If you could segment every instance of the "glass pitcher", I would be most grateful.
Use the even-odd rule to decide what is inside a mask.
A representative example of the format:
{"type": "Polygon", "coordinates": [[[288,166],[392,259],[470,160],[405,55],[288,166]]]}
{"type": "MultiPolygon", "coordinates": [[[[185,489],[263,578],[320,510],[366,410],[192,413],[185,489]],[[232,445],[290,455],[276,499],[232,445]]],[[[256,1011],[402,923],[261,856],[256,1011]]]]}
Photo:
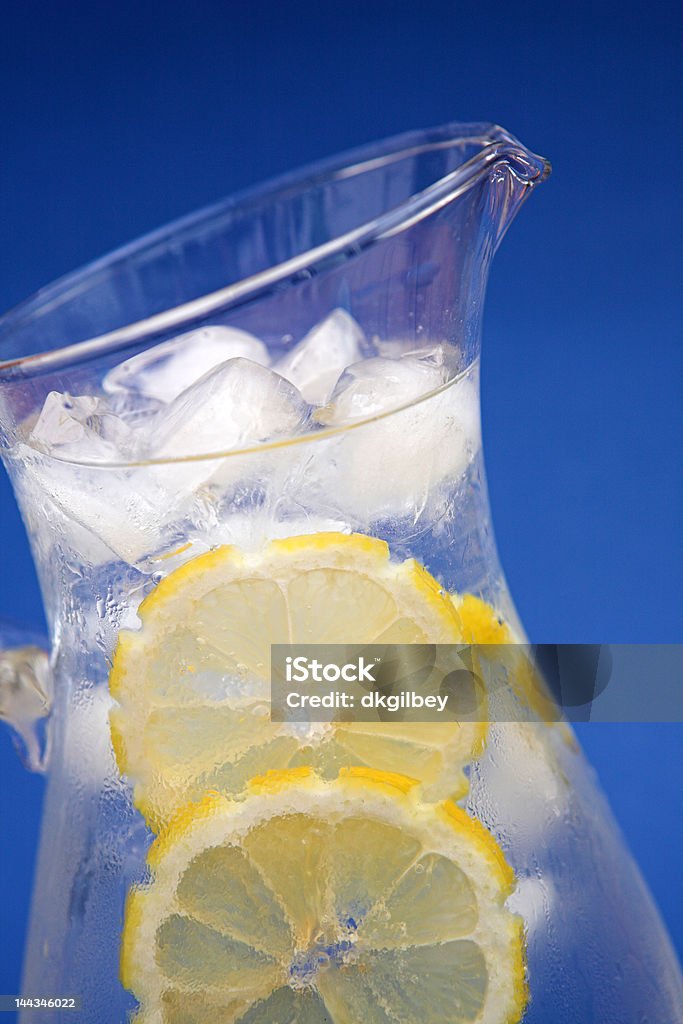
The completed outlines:
{"type": "Polygon", "coordinates": [[[682,977],[658,914],[567,725],[545,722],[295,721],[270,719],[271,645],[513,645],[524,639],[496,554],[486,494],[479,423],[478,376],[482,308],[490,260],[518,208],[550,168],[499,127],[474,123],[403,135],[311,167],[184,219],[46,288],[0,321],[0,425],[3,455],[30,538],[50,629],[50,661],[14,636],[2,659],[2,713],[21,733],[34,766],[49,772],[23,986],[28,1020],[161,1024],[379,1024],[667,1022],[683,1019],[682,977]]]}

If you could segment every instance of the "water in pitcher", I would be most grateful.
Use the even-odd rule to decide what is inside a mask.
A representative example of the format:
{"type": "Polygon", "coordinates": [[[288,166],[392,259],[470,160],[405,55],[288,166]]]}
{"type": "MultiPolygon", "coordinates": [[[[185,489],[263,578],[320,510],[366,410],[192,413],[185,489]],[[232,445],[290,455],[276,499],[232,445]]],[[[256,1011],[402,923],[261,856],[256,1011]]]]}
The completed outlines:
{"type": "MultiPolygon", "coordinates": [[[[83,914],[73,937],[71,987],[100,1004],[104,977],[111,992],[122,944],[125,959],[132,902],[122,920],[123,896],[139,879],[152,835],[173,833],[175,812],[215,790],[241,798],[263,771],[296,771],[310,761],[328,783],[345,767],[366,767],[368,791],[391,803],[380,787],[387,772],[412,777],[424,761],[423,779],[443,798],[464,794],[462,770],[475,755],[452,738],[462,727],[416,726],[399,740],[365,729],[362,757],[353,741],[338,742],[333,725],[296,731],[266,721],[267,646],[274,640],[360,642],[456,639],[457,606],[464,592],[504,586],[487,571],[491,553],[479,497],[482,491],[477,362],[466,365],[457,347],[438,341],[410,351],[399,342],[371,342],[349,314],[338,308],[275,362],[258,338],[217,326],[165,343],[110,370],[96,395],[49,393],[41,410],[23,424],[24,439],[11,453],[24,507],[50,519],[51,530],[29,520],[31,536],[46,538],[38,557],[46,573],[52,564],[67,565],[73,574],[60,615],[59,656],[72,685],[61,714],[64,786],[49,795],[68,820],[66,792],[75,787],[97,804],[98,824],[86,848],[75,850],[68,839],[82,830],[65,826],[56,873],[75,877],[67,905],[52,892],[41,901],[40,933],[62,935],[61,914],[83,914]],[[125,645],[149,631],[144,608],[164,582],[168,596],[166,623],[150,651],[120,657],[125,645]],[[224,593],[220,611],[204,609],[202,636],[184,632],[191,604],[217,592],[224,593]],[[438,585],[431,596],[393,573],[414,559],[438,585]],[[282,634],[273,593],[288,603],[289,626],[282,634]],[[179,666],[208,652],[210,658],[188,678],[179,666]],[[218,453],[219,457],[164,464],[164,458],[218,453]],[[211,553],[228,551],[236,564],[211,565],[211,553]],[[243,605],[249,607],[250,628],[244,628],[243,605]],[[280,543],[274,566],[270,547],[280,543]]],[[[307,953],[297,935],[286,966],[287,991],[309,1001],[318,971],[308,966],[309,985],[300,985],[307,953]]],[[[279,986],[242,995],[233,1019],[271,1019],[279,986]]],[[[511,939],[507,1000],[519,998],[521,951],[511,939]]],[[[167,1020],[189,1019],[182,989],[162,996],[167,1020]]],[[[337,936],[331,962],[348,971],[359,946],[337,936]]],[[[210,968],[186,935],[172,955],[191,959],[200,975],[210,968]]],[[[475,959],[480,976],[472,1006],[484,1001],[486,963],[475,959]]],[[[40,972],[56,959],[47,937],[40,972]]],[[[146,980],[130,983],[144,1009],[146,980]]],[[[311,794],[293,789],[291,800],[305,803],[311,794]]],[[[377,857],[386,857],[386,838],[379,833],[377,857]]],[[[201,1011],[197,979],[187,982],[201,1011]]],[[[363,911],[356,907],[359,941],[363,911]]]]}

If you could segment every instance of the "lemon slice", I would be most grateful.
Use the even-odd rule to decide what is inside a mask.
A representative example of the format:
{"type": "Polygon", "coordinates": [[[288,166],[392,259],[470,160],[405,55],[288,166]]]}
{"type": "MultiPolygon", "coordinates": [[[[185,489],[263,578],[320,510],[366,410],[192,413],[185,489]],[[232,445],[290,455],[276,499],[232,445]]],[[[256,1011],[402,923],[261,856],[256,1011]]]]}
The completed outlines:
{"type": "Polygon", "coordinates": [[[247,553],[229,545],[192,559],[161,581],[139,607],[141,630],[120,632],[109,687],[117,705],[109,716],[119,769],[133,782],[135,802],[153,829],[161,829],[176,808],[214,788],[231,795],[242,793],[249,779],[265,771],[308,764],[325,777],[335,777],[341,767],[354,764],[392,771],[409,771],[423,782],[430,799],[462,795],[467,787],[462,768],[480,751],[486,729],[483,723],[421,722],[319,723],[308,728],[270,721],[270,648],[273,643],[386,644],[453,644],[462,636],[458,614],[449,596],[416,561],[392,562],[386,543],[366,536],[323,533],[274,541],[257,552],[247,553]]]}
{"type": "Polygon", "coordinates": [[[149,881],[128,894],[122,944],[121,977],[141,1005],[135,1024],[361,1024],[513,1024],[521,1019],[526,1001],[522,921],[504,907],[515,877],[494,839],[481,824],[449,801],[434,806],[419,802],[417,782],[404,776],[357,768],[344,769],[334,782],[324,782],[306,768],[272,773],[251,782],[248,799],[237,803],[215,793],[181,811],[152,845],[148,855],[149,881]]]}
{"type": "Polygon", "coordinates": [[[472,594],[467,593],[462,595],[451,594],[451,599],[457,611],[461,626],[464,641],[469,644],[474,644],[494,647],[517,643],[511,630],[502,617],[487,603],[480,598],[472,594]]]}
{"type": "Polygon", "coordinates": [[[521,723],[538,722],[557,727],[570,747],[574,743],[571,731],[561,719],[561,710],[530,655],[529,646],[515,634],[500,614],[486,602],[472,594],[451,594],[451,599],[458,613],[464,642],[476,646],[473,656],[477,667],[481,669],[484,685],[489,696],[497,695],[497,700],[489,701],[488,709],[493,711],[493,719],[503,722],[521,723]],[[488,664],[483,666],[481,658],[488,664]]]}

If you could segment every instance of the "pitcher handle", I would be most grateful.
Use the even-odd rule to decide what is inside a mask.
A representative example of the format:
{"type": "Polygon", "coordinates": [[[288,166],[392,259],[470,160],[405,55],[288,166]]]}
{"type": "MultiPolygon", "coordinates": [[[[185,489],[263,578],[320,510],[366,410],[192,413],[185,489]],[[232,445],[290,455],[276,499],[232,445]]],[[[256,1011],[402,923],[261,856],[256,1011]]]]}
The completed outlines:
{"type": "Polygon", "coordinates": [[[6,620],[0,620],[0,720],[5,721],[12,728],[14,741],[23,762],[28,769],[35,772],[45,772],[49,757],[49,737],[47,724],[52,706],[52,681],[47,651],[48,645],[44,637],[34,630],[23,628],[6,620]]]}

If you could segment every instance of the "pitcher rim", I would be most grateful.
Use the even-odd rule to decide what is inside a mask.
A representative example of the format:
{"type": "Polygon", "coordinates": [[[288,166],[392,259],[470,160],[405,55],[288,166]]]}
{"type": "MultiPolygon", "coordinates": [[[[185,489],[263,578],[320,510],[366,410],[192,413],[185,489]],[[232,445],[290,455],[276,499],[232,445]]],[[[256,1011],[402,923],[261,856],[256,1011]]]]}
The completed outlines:
{"type": "Polygon", "coordinates": [[[278,286],[293,286],[309,277],[314,267],[317,274],[330,262],[353,258],[370,245],[400,232],[457,198],[500,163],[512,164],[519,179],[528,186],[539,184],[550,174],[550,162],[532,152],[500,126],[492,123],[452,123],[429,129],[406,132],[325,158],[232,194],[218,202],[174,220],[90,262],[44,286],[0,317],[0,342],[11,335],[12,327],[22,325],[92,277],[182,232],[248,203],[262,202],[288,191],[302,190],[326,180],[354,176],[421,151],[426,152],[462,144],[480,144],[480,150],[467,161],[402,202],[354,228],[327,241],[247,277],[167,309],[100,334],[53,349],[0,361],[0,383],[7,383],[132,347],[173,330],[188,330],[193,323],[217,311],[237,307],[278,286]]]}

